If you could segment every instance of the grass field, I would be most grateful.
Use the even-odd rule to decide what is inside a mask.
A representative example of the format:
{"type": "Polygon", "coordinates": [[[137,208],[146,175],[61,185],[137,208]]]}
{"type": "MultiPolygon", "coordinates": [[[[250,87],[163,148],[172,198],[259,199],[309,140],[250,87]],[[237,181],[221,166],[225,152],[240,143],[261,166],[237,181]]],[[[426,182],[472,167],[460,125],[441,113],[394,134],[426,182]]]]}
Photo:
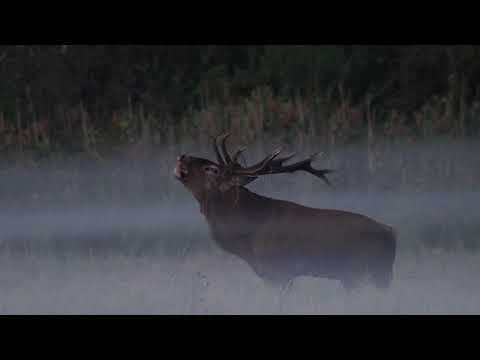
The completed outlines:
{"type": "Polygon", "coordinates": [[[418,255],[401,252],[396,261],[394,280],[390,289],[383,293],[368,285],[347,296],[339,283],[323,279],[299,278],[281,302],[278,290],[264,283],[243,263],[233,258],[205,253],[192,255],[180,260],[163,256],[143,258],[119,255],[109,255],[105,257],[67,257],[63,259],[45,256],[8,257],[2,256],[0,264],[0,313],[5,314],[280,314],[479,314],[480,285],[475,275],[480,271],[480,255],[464,252],[429,251],[418,255]]]}
{"type": "MultiPolygon", "coordinates": [[[[367,285],[352,294],[346,294],[339,283],[323,279],[297,278],[291,291],[281,300],[277,289],[263,282],[240,260],[220,251],[210,239],[207,227],[194,200],[171,175],[176,153],[193,150],[194,146],[183,145],[142,161],[114,161],[92,165],[87,162],[57,162],[3,169],[0,193],[0,314],[262,314],[271,313],[314,314],[355,314],[480,313],[480,284],[477,278],[480,268],[479,236],[480,230],[479,196],[476,187],[479,182],[478,145],[449,143],[398,147],[377,160],[375,170],[369,169],[368,153],[363,147],[340,148],[326,157],[323,164],[339,171],[331,177],[335,188],[329,188],[313,177],[303,174],[271,176],[252,184],[251,189],[265,195],[291,200],[310,206],[345,209],[360,212],[395,227],[398,233],[398,250],[392,287],[387,291],[381,292],[367,285]]],[[[249,158],[258,158],[270,148],[266,145],[253,147],[249,158]]],[[[306,154],[317,149],[311,145],[300,149],[306,154]]]]}

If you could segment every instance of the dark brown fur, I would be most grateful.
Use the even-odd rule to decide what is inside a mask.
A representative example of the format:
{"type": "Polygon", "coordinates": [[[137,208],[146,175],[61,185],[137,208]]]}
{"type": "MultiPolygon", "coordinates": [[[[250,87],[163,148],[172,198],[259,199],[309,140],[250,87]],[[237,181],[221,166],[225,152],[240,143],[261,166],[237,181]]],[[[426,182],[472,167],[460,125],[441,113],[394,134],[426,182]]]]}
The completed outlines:
{"type": "Polygon", "coordinates": [[[208,223],[214,240],[224,250],[237,256],[247,262],[260,277],[271,282],[285,285],[298,276],[313,276],[340,280],[346,289],[352,289],[364,278],[368,276],[378,288],[386,288],[390,285],[396,248],[396,242],[393,229],[362,215],[344,211],[325,209],[314,209],[291,202],[269,198],[254,193],[242,186],[233,186],[225,191],[218,191],[218,185],[228,180],[224,175],[218,175],[213,183],[202,172],[205,166],[219,166],[205,159],[189,157],[182,157],[177,164],[176,174],[180,173],[179,166],[189,172],[183,176],[177,176],[195,196],[208,223]]]}

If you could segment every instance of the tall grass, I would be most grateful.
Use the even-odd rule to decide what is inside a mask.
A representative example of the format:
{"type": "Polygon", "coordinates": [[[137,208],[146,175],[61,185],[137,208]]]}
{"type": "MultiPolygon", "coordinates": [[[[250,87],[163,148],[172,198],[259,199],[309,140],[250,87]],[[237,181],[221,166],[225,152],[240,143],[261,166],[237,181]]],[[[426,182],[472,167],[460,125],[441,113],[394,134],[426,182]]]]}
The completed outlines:
{"type": "Polygon", "coordinates": [[[454,139],[477,138],[480,130],[480,103],[467,104],[462,94],[453,91],[441,98],[435,96],[420,109],[412,113],[401,113],[394,109],[386,110],[374,105],[372,97],[367,93],[364,102],[353,104],[340,86],[338,91],[341,95],[339,101],[334,101],[330,95],[287,98],[273,95],[269,87],[257,88],[246,98],[235,98],[225,95],[221,102],[206,101],[201,109],[189,109],[179,116],[167,113],[146,114],[142,106],[133,108],[129,100],[124,111],[114,113],[106,118],[101,114],[89,113],[82,104],[69,108],[60,105],[52,115],[38,115],[34,104],[30,103],[24,108],[17,107],[14,118],[7,118],[0,108],[0,142],[3,153],[22,158],[34,156],[50,156],[61,153],[84,153],[96,158],[107,155],[114,149],[134,144],[134,148],[141,153],[149,146],[174,146],[188,141],[204,148],[210,146],[211,138],[226,130],[232,131],[235,140],[248,143],[258,140],[273,139],[299,147],[315,144],[325,149],[333,150],[337,146],[350,143],[367,142],[370,150],[371,166],[373,170],[376,148],[387,143],[404,142],[416,143],[441,139],[454,139]]]}
{"type": "MultiPolygon", "coordinates": [[[[476,229],[458,215],[472,208],[471,202],[464,206],[469,194],[475,193],[480,183],[480,164],[478,139],[480,119],[480,103],[467,106],[460,96],[435,97],[420,110],[412,114],[399,113],[395,110],[383,111],[373,105],[373,99],[367,96],[363,103],[353,105],[346,94],[336,103],[329,97],[291,98],[275,97],[268,88],[259,88],[246,98],[234,99],[227,96],[223,102],[205,102],[205,107],[199,110],[191,109],[178,118],[170,114],[148,114],[142,107],[134,108],[130,105],[124,110],[101,122],[81,105],[70,108],[59,107],[51,118],[38,115],[33,104],[27,109],[17,109],[15,122],[0,113],[0,170],[3,184],[0,188],[1,214],[6,220],[28,211],[57,214],[68,209],[88,208],[106,209],[103,218],[87,220],[84,226],[97,226],[122,221],[128,214],[116,215],[115,209],[139,209],[144,212],[170,209],[176,204],[194,202],[170,176],[175,159],[181,153],[188,152],[200,156],[212,157],[212,138],[224,131],[232,131],[231,146],[249,145],[246,161],[256,161],[278,145],[283,145],[286,151],[298,151],[301,157],[320,150],[325,153],[319,166],[336,169],[333,177],[334,189],[327,189],[315,179],[299,175],[268,177],[253,184],[253,189],[269,195],[276,188],[278,196],[305,203],[321,197],[324,201],[310,205],[355,208],[357,202],[336,200],[347,194],[363,193],[366,197],[356,210],[378,216],[402,226],[411,222],[409,237],[432,246],[450,247],[452,243],[477,248],[476,229]],[[416,215],[428,220],[421,229],[405,211],[413,203],[424,210],[416,215]],[[372,199],[368,204],[368,194],[390,196],[390,204],[377,207],[372,199]],[[417,198],[411,195],[435,193],[436,206],[427,206],[421,196],[417,198]],[[398,200],[405,194],[410,196],[405,203],[398,200]],[[444,204],[439,196],[448,195],[444,204]]],[[[102,237],[110,247],[113,238],[118,249],[123,240],[134,253],[146,243],[154,242],[159,232],[165,232],[164,223],[153,216],[148,221],[134,220],[133,229],[105,231],[102,237]]],[[[197,230],[198,221],[190,230],[192,237],[170,236],[180,249],[188,247],[197,230]]],[[[58,235],[46,226],[39,234],[50,240],[64,237],[65,233],[58,235]]],[[[100,240],[89,235],[91,240],[87,248],[100,240]]],[[[3,230],[0,240],[8,238],[3,230]]]]}

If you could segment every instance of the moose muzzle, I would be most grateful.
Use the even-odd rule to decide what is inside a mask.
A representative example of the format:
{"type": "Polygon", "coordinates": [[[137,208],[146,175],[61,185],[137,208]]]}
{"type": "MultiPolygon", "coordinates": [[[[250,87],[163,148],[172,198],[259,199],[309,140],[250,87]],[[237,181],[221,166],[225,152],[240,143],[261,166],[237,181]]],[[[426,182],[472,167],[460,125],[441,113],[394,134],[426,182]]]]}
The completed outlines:
{"type": "Polygon", "coordinates": [[[177,179],[181,180],[185,179],[188,174],[188,171],[187,164],[189,160],[189,157],[185,155],[180,155],[182,156],[177,157],[177,160],[176,165],[174,169],[174,174],[177,179]]]}

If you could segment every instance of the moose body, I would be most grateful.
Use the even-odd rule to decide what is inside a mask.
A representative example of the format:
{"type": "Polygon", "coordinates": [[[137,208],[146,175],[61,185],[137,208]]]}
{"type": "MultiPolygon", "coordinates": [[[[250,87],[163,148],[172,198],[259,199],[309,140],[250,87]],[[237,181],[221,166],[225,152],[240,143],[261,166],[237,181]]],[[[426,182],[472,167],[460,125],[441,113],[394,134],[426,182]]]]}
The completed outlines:
{"type": "MultiPolygon", "coordinates": [[[[175,174],[191,191],[200,204],[201,210],[209,225],[211,233],[216,243],[224,250],[237,256],[247,262],[258,276],[270,282],[285,286],[299,276],[314,276],[340,280],[346,289],[351,290],[364,278],[369,276],[378,288],[387,288],[391,282],[396,244],[393,229],[365,216],[345,211],[326,209],[315,209],[287,201],[274,199],[255,194],[243,186],[252,181],[263,172],[274,173],[304,170],[321,177],[327,173],[306,166],[307,162],[301,162],[301,168],[279,166],[286,158],[273,162],[276,155],[272,155],[260,163],[244,171],[225,171],[222,157],[218,156],[220,165],[205,159],[183,156],[178,159],[175,174]]],[[[228,155],[223,154],[237,170],[240,165],[228,155]]]]}

